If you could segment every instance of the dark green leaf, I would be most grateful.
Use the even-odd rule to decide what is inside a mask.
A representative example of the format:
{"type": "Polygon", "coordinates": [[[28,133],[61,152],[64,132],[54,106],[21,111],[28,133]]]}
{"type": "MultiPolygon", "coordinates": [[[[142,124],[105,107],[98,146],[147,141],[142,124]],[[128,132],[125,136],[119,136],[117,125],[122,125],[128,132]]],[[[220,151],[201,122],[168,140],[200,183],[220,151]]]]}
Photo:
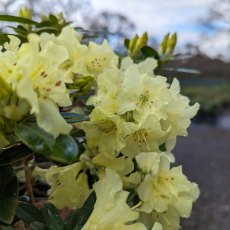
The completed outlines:
{"type": "Polygon", "coordinates": [[[0,169],[0,222],[4,223],[5,224],[11,224],[14,218],[15,214],[16,204],[18,196],[18,181],[12,166],[8,165],[6,166],[1,166],[0,169]]]}
{"type": "Polygon", "coordinates": [[[40,34],[44,32],[53,33],[57,33],[58,31],[58,29],[54,27],[50,26],[45,26],[47,27],[42,27],[33,31],[34,32],[38,34],[40,34]]]}
{"type": "Polygon", "coordinates": [[[70,163],[74,161],[75,161],[78,156],[79,152],[79,149],[77,144],[75,140],[69,135],[61,135],[59,136],[58,136],[52,150],[52,152],[50,155],[51,159],[61,162],[66,163],[70,163]]]}
{"type": "Polygon", "coordinates": [[[77,210],[70,214],[66,220],[66,226],[68,227],[64,228],[67,230],[70,229],[77,230],[81,230],[89,218],[93,210],[95,202],[96,202],[96,193],[94,192],[92,192],[87,199],[84,204],[82,208],[77,210]]]}
{"type": "Polygon", "coordinates": [[[36,28],[49,27],[54,25],[50,22],[52,21],[43,21],[41,22],[36,25],[36,28]]]}
{"type": "Polygon", "coordinates": [[[43,130],[40,128],[39,128],[37,124],[32,122],[27,122],[25,123],[19,123],[19,124],[15,126],[15,133],[22,142],[35,152],[38,153],[46,155],[50,153],[55,143],[55,138],[51,135],[47,133],[43,130]]]}
{"type": "Polygon", "coordinates": [[[63,220],[62,220],[59,212],[55,206],[50,203],[46,203],[42,206],[41,211],[43,216],[45,220],[45,222],[49,230],[63,230],[65,226],[63,220]]]}
{"type": "Polygon", "coordinates": [[[38,23],[32,20],[25,18],[16,16],[6,15],[0,15],[0,21],[15,22],[25,24],[31,25],[35,25],[38,24],[38,23]]]}
{"type": "Polygon", "coordinates": [[[147,46],[143,46],[145,47],[141,48],[141,50],[144,56],[147,57],[153,57],[158,60],[159,59],[159,55],[158,52],[151,47],[147,46]]]}
{"type": "Polygon", "coordinates": [[[78,146],[77,145],[73,138],[69,135],[61,135],[56,138],[56,139],[51,135],[47,133],[39,127],[36,123],[30,122],[25,122],[23,123],[19,123],[15,128],[15,133],[21,141],[36,153],[41,154],[51,159],[64,163],[70,163],[75,161],[78,156],[79,152],[78,146]]]}
{"type": "Polygon", "coordinates": [[[43,223],[38,222],[34,222],[29,225],[29,230],[49,230],[49,228],[43,223]]]}
{"type": "Polygon", "coordinates": [[[29,225],[34,222],[43,222],[45,221],[40,211],[34,206],[30,204],[22,202],[19,202],[19,203],[16,209],[16,216],[20,219],[22,220],[29,225]]]}
{"type": "Polygon", "coordinates": [[[6,43],[4,42],[9,42],[9,37],[7,36],[12,35],[18,37],[21,41],[25,41],[25,38],[24,37],[17,34],[12,34],[4,33],[0,33],[0,39],[1,44],[2,44],[6,43]],[[3,43],[1,42],[2,39],[3,41],[3,43]]]}
{"type": "Polygon", "coordinates": [[[161,152],[165,152],[166,150],[166,146],[164,142],[163,145],[162,143],[159,147],[159,149],[161,152]]]}
{"type": "Polygon", "coordinates": [[[75,113],[63,112],[61,114],[65,120],[69,123],[75,123],[84,121],[88,121],[89,119],[89,117],[85,115],[75,113]]]}
{"type": "Polygon", "coordinates": [[[30,31],[27,31],[24,27],[20,26],[15,27],[11,26],[8,27],[12,29],[16,32],[16,33],[22,35],[22,36],[26,36],[29,32],[30,31]]]}
{"type": "Polygon", "coordinates": [[[129,39],[125,39],[124,41],[124,45],[128,50],[130,41],[129,39]]]}
{"type": "Polygon", "coordinates": [[[58,25],[58,20],[56,16],[52,14],[49,15],[50,22],[51,20],[52,25],[58,25]]]}
{"type": "Polygon", "coordinates": [[[13,145],[8,147],[3,148],[0,152],[0,166],[5,165],[7,165],[13,162],[15,162],[24,158],[27,157],[32,154],[31,148],[30,150],[26,145],[19,143],[17,143],[13,145]]]}
{"type": "Polygon", "coordinates": [[[0,224],[0,230],[15,230],[13,228],[9,226],[5,226],[0,224]]]}

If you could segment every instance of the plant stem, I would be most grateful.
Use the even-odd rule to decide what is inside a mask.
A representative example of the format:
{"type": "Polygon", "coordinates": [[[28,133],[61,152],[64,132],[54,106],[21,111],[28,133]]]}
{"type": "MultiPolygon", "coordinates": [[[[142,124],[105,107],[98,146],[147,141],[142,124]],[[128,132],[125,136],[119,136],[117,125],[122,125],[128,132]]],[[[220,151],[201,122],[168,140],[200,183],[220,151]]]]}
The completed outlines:
{"type": "Polygon", "coordinates": [[[24,160],[24,168],[26,183],[26,185],[28,192],[31,202],[35,207],[36,205],[35,199],[34,197],[33,190],[31,182],[31,173],[29,165],[28,167],[28,163],[31,159],[31,156],[30,156],[24,160]]]}

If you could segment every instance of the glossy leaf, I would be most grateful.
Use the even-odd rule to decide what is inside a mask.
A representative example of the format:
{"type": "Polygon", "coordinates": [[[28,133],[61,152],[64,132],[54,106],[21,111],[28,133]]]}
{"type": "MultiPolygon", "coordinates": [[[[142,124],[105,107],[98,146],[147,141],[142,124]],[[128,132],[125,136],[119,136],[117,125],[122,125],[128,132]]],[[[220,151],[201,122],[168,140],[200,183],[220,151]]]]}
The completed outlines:
{"type": "Polygon", "coordinates": [[[89,119],[89,117],[85,115],[75,113],[67,112],[62,112],[61,114],[65,120],[69,123],[75,123],[84,121],[88,121],[89,119]]]}
{"type": "Polygon", "coordinates": [[[15,230],[13,228],[9,226],[5,226],[0,224],[0,230],[15,230]]]}
{"type": "Polygon", "coordinates": [[[39,222],[34,222],[29,225],[29,230],[48,230],[47,226],[43,223],[39,222]]]}
{"type": "Polygon", "coordinates": [[[8,34],[1,33],[0,36],[0,45],[2,45],[6,42],[9,42],[8,34]]]}
{"type": "Polygon", "coordinates": [[[39,23],[36,25],[36,28],[48,27],[46,26],[50,27],[48,26],[53,26],[53,24],[49,21],[43,21],[39,23]]]}
{"type": "Polygon", "coordinates": [[[0,15],[0,21],[15,22],[25,24],[31,25],[35,25],[38,24],[38,23],[32,20],[25,18],[16,16],[6,15],[0,15]]]}
{"type": "Polygon", "coordinates": [[[29,225],[34,222],[43,222],[45,221],[40,211],[34,206],[28,203],[20,202],[19,203],[16,209],[16,216],[20,219],[22,220],[29,225]]]}
{"type": "Polygon", "coordinates": [[[66,226],[68,226],[64,229],[68,230],[70,229],[77,230],[81,230],[89,218],[93,210],[95,202],[96,202],[96,193],[94,192],[92,192],[87,199],[84,204],[82,208],[75,211],[71,214],[68,217],[66,221],[66,226]]]}
{"type": "Polygon", "coordinates": [[[21,41],[25,41],[25,38],[24,37],[17,34],[0,33],[0,43],[2,46],[5,42],[9,42],[9,37],[7,36],[12,35],[18,37],[21,41]]]}
{"type": "Polygon", "coordinates": [[[49,155],[51,159],[64,163],[70,163],[74,161],[75,161],[78,156],[79,152],[79,149],[77,144],[73,138],[69,135],[61,135],[57,137],[51,153],[49,155]]]}
{"type": "Polygon", "coordinates": [[[29,156],[33,154],[31,150],[26,146],[25,145],[20,143],[17,143],[13,145],[8,147],[3,148],[0,152],[0,166],[4,165],[8,165],[9,164],[17,161],[29,156]]]}
{"type": "Polygon", "coordinates": [[[22,26],[12,27],[14,26],[9,26],[9,28],[13,29],[16,33],[22,36],[28,36],[26,35],[30,32],[28,31],[22,26]]]}
{"type": "Polygon", "coordinates": [[[145,57],[153,57],[158,60],[159,59],[159,55],[157,51],[152,48],[148,46],[144,46],[141,50],[141,51],[145,57]]]}
{"type": "Polygon", "coordinates": [[[129,47],[130,40],[129,39],[125,39],[124,41],[124,45],[126,48],[127,50],[129,47]]]}
{"type": "Polygon", "coordinates": [[[47,27],[42,27],[38,29],[34,30],[35,33],[40,34],[44,32],[53,33],[57,33],[58,31],[58,29],[54,27],[50,26],[45,26],[47,27]]]}
{"type": "Polygon", "coordinates": [[[0,222],[6,224],[11,224],[14,218],[15,214],[17,198],[18,198],[18,181],[14,171],[11,165],[6,165],[8,166],[1,166],[0,169],[0,222]]]}
{"type": "Polygon", "coordinates": [[[24,123],[19,123],[15,128],[15,133],[22,142],[32,150],[36,153],[43,155],[51,159],[64,163],[70,163],[76,160],[77,156],[78,158],[79,151],[78,147],[76,143],[73,138],[69,135],[61,135],[59,136],[55,139],[52,135],[47,133],[39,127],[36,123],[30,122],[26,122],[24,123]]]}
{"type": "Polygon", "coordinates": [[[59,212],[55,206],[50,203],[46,203],[42,206],[41,211],[41,212],[44,218],[45,223],[49,230],[60,230],[64,229],[64,225],[65,227],[63,220],[62,220],[59,212]]]}

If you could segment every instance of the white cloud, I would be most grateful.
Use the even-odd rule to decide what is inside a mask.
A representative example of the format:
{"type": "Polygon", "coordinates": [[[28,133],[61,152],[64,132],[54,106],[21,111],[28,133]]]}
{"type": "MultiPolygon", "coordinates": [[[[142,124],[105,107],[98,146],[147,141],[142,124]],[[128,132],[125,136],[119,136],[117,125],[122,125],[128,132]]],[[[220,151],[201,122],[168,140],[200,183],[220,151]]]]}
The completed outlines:
{"type": "Polygon", "coordinates": [[[195,22],[197,19],[205,16],[208,10],[208,6],[214,1],[212,0],[195,0],[191,1],[181,0],[172,0],[174,1],[164,0],[159,1],[157,0],[92,0],[93,7],[98,11],[108,10],[108,11],[121,13],[125,15],[132,21],[136,24],[137,32],[140,33],[147,30],[149,34],[155,35],[157,34],[161,36],[173,28],[179,29],[177,25],[184,24],[184,25],[195,22]]]}
{"type": "Polygon", "coordinates": [[[178,46],[179,50],[187,43],[191,43],[199,45],[202,51],[213,57],[218,54],[226,55],[226,47],[229,47],[229,38],[226,38],[226,35],[222,34],[212,39],[206,40],[203,44],[201,38],[201,34],[204,33],[197,25],[198,20],[206,17],[208,13],[209,8],[215,0],[193,0],[191,1],[181,0],[119,0],[91,0],[94,8],[99,12],[106,10],[107,11],[120,13],[125,15],[130,20],[135,23],[137,31],[133,31],[140,34],[146,31],[151,35],[155,36],[159,41],[168,32],[178,32],[178,46]]]}

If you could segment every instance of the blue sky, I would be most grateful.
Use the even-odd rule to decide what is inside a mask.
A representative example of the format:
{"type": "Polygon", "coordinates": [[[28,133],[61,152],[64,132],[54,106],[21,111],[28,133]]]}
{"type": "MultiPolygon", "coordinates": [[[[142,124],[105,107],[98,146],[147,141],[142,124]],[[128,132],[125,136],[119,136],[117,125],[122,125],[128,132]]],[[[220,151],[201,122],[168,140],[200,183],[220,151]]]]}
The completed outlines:
{"type": "Polygon", "coordinates": [[[159,41],[168,32],[178,32],[178,47],[181,48],[187,43],[192,43],[199,44],[202,51],[213,56],[220,54],[226,49],[223,45],[230,44],[224,40],[228,38],[224,35],[220,34],[218,39],[209,31],[200,25],[199,25],[198,21],[208,15],[209,7],[213,4],[214,0],[191,0],[193,1],[185,0],[91,0],[93,7],[97,12],[106,11],[121,13],[128,17],[131,21],[135,23],[137,31],[134,31],[140,34],[146,31],[150,34],[155,36],[159,41]],[[205,32],[210,38],[204,42],[203,36],[205,32]],[[209,46],[212,46],[214,50],[210,50],[209,46]]]}

